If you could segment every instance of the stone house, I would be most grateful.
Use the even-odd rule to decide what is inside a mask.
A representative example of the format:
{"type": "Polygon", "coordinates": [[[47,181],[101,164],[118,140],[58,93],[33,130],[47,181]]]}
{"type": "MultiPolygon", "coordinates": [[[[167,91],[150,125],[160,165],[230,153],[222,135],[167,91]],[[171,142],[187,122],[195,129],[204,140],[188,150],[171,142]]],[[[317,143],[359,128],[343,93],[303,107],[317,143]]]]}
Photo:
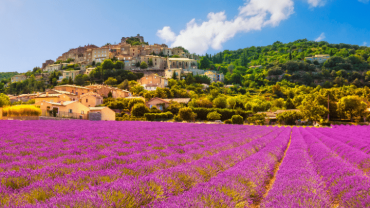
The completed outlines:
{"type": "Polygon", "coordinates": [[[115,98],[125,98],[131,96],[131,94],[129,91],[120,89],[119,88],[115,88],[107,85],[89,85],[85,87],[87,88],[92,92],[94,92],[98,94],[102,97],[108,97],[110,91],[112,93],[112,97],[115,98]]]}
{"type": "Polygon", "coordinates": [[[146,86],[157,87],[164,88],[168,86],[168,79],[167,79],[156,74],[149,74],[151,75],[146,75],[142,77],[142,78],[138,80],[138,83],[144,87],[145,88],[146,86]]]}
{"type": "Polygon", "coordinates": [[[165,99],[159,98],[155,97],[157,98],[153,98],[146,103],[147,107],[152,108],[154,106],[158,108],[158,109],[162,111],[166,108],[168,108],[171,102],[177,102],[181,104],[187,105],[190,102],[191,98],[183,98],[165,99]]]}
{"type": "Polygon", "coordinates": [[[215,72],[209,71],[208,71],[203,74],[210,78],[212,84],[213,81],[214,82],[224,82],[224,74],[222,73],[219,74],[215,72]]]}
{"type": "Polygon", "coordinates": [[[96,120],[92,118],[93,115],[91,114],[100,114],[100,120],[105,121],[115,121],[115,112],[111,109],[105,106],[103,107],[90,107],[89,110],[90,110],[89,114],[90,120],[96,120]]]}
{"type": "Polygon", "coordinates": [[[84,105],[88,107],[95,107],[95,106],[103,104],[103,98],[98,94],[93,92],[89,92],[89,93],[84,94],[80,96],[80,102],[84,105]]]}
{"type": "Polygon", "coordinates": [[[11,83],[23,81],[27,79],[27,76],[25,75],[16,75],[11,78],[11,83]]]}
{"type": "Polygon", "coordinates": [[[86,87],[79,86],[75,85],[62,85],[58,86],[55,86],[54,89],[57,90],[62,91],[66,91],[70,93],[72,93],[78,96],[78,98],[82,95],[92,91],[92,90],[86,87]]]}

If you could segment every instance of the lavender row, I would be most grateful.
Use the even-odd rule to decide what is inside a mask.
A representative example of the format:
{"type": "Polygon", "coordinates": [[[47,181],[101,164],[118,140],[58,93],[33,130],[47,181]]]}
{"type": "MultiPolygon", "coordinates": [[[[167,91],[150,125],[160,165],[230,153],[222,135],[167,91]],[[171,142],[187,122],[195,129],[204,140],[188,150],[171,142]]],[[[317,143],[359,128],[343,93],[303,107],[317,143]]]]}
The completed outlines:
{"type": "Polygon", "coordinates": [[[274,183],[266,198],[262,202],[261,207],[313,207],[330,208],[331,204],[330,199],[326,192],[325,184],[321,179],[320,175],[317,174],[312,161],[307,152],[307,146],[300,133],[297,128],[293,128],[291,137],[292,137],[291,143],[284,159],[277,173],[275,182],[274,183]]]}
{"type": "Polygon", "coordinates": [[[313,163],[318,174],[320,174],[326,185],[327,190],[333,206],[338,207],[368,207],[370,200],[370,179],[361,171],[349,163],[342,159],[333,151],[314,136],[311,133],[312,129],[299,129],[308,147],[308,152],[314,163],[313,163]]]}
{"type": "Polygon", "coordinates": [[[314,129],[310,129],[310,133],[319,139],[323,143],[341,157],[358,168],[366,173],[370,171],[370,156],[363,152],[357,149],[339,141],[335,139],[326,136],[318,132],[314,129]]]}
{"type": "Polygon", "coordinates": [[[242,161],[235,166],[220,174],[205,183],[201,183],[183,194],[176,196],[172,196],[163,201],[152,204],[151,207],[236,207],[248,207],[258,202],[262,197],[265,192],[266,183],[270,178],[273,173],[275,165],[281,160],[288,143],[291,130],[287,127],[283,132],[264,148],[246,159],[242,161]]]}

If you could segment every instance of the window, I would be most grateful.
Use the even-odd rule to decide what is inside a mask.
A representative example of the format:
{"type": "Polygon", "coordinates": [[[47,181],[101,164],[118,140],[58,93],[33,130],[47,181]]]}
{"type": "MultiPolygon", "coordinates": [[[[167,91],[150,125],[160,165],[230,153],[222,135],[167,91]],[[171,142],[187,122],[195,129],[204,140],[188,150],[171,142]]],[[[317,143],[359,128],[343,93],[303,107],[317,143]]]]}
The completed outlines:
{"type": "Polygon", "coordinates": [[[84,114],[84,111],[81,111],[81,114],[84,114]]]}
{"type": "Polygon", "coordinates": [[[86,103],[88,103],[88,99],[86,99],[86,103]]]}
{"type": "Polygon", "coordinates": [[[69,109],[68,112],[71,113],[72,113],[72,109],[69,109]]]}

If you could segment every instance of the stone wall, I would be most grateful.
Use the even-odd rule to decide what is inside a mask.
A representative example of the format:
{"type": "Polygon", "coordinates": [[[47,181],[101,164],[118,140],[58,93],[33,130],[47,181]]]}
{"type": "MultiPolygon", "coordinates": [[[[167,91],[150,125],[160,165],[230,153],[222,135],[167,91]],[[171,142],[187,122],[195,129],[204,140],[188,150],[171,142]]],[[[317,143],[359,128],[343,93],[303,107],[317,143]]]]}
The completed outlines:
{"type": "Polygon", "coordinates": [[[101,114],[99,113],[89,113],[89,120],[92,121],[101,121],[101,114]]]}
{"type": "Polygon", "coordinates": [[[66,118],[52,117],[41,116],[40,115],[39,120],[72,120],[70,118],[66,118]]]}

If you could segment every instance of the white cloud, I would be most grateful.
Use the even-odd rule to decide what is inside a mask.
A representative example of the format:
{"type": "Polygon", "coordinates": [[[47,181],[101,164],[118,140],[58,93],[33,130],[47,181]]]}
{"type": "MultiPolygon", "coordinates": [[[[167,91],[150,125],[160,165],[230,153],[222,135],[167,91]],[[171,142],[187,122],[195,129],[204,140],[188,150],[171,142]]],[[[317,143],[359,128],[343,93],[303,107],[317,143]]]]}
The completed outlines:
{"type": "Polygon", "coordinates": [[[364,41],[363,46],[367,46],[368,45],[366,41],[365,43],[364,41]]]}
{"type": "Polygon", "coordinates": [[[176,36],[174,32],[172,32],[169,26],[167,26],[162,29],[163,30],[158,30],[157,32],[157,36],[161,38],[162,39],[166,40],[167,42],[174,41],[176,38],[176,36]]]}
{"type": "Polygon", "coordinates": [[[326,0],[307,0],[307,1],[310,5],[312,7],[324,6],[326,4],[326,0]]]}
{"type": "Polygon", "coordinates": [[[314,40],[317,42],[324,40],[326,38],[325,33],[321,33],[321,35],[316,39],[314,40]]]}
{"type": "Polygon", "coordinates": [[[365,3],[369,3],[370,0],[357,0],[360,2],[365,3]]]}
{"type": "Polygon", "coordinates": [[[227,20],[225,12],[211,13],[207,15],[208,20],[198,24],[194,19],[187,23],[186,28],[180,31],[181,32],[177,35],[173,32],[169,26],[157,31],[157,35],[164,40],[171,43],[171,47],[182,46],[192,52],[200,54],[204,54],[210,47],[217,50],[221,49],[223,43],[232,38],[239,32],[249,32],[255,30],[260,30],[264,27],[269,26],[278,26],[281,21],[288,19],[290,15],[294,13],[294,4],[293,0],[246,0],[246,2],[243,6],[239,7],[239,14],[232,20],[227,20]]]}

